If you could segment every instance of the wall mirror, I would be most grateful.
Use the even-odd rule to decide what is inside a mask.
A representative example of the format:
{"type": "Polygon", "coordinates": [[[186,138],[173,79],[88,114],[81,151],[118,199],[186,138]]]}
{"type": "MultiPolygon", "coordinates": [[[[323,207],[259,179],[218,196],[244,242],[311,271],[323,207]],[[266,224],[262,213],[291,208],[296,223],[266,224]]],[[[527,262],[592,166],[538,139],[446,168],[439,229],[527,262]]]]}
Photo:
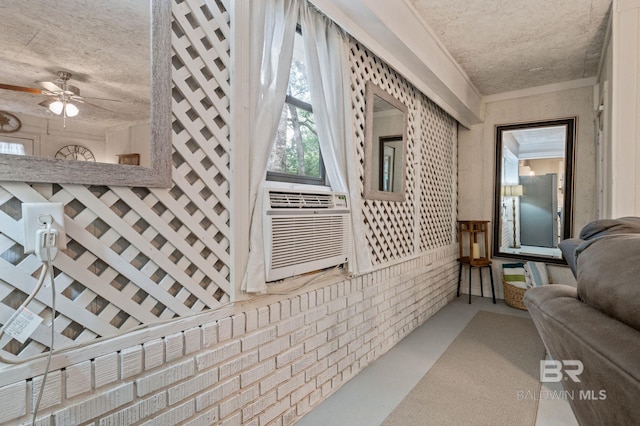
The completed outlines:
{"type": "Polygon", "coordinates": [[[494,256],[544,261],[550,263],[564,263],[557,243],[570,237],[572,230],[572,210],[574,147],[576,126],[576,117],[540,122],[496,126],[496,161],[493,248],[494,256]]]}
{"type": "Polygon", "coordinates": [[[405,185],[407,125],[407,107],[401,102],[373,83],[367,81],[366,88],[365,145],[365,164],[364,197],[368,199],[374,199],[394,201],[405,201],[405,185]]]}
{"type": "Polygon", "coordinates": [[[83,0],[10,2],[3,7],[0,16],[0,181],[73,183],[121,186],[168,187],[171,183],[171,0],[97,0],[89,2],[83,0]]]}

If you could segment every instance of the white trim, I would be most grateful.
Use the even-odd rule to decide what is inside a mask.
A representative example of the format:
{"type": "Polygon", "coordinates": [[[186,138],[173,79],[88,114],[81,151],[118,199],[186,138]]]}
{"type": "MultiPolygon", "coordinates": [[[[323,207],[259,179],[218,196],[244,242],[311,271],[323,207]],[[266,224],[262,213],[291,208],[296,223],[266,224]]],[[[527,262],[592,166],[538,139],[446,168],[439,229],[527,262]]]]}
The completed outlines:
{"type": "Polygon", "coordinates": [[[483,104],[515,99],[531,96],[546,94],[566,90],[576,89],[579,88],[596,85],[597,81],[597,77],[589,77],[580,79],[533,87],[506,92],[484,96],[482,99],[483,104]]]}
{"type": "Polygon", "coordinates": [[[616,3],[615,7],[615,11],[619,13],[622,12],[627,12],[631,10],[640,8],[640,0],[618,0],[616,3]]]}
{"type": "Polygon", "coordinates": [[[417,17],[415,10],[396,3],[366,0],[310,0],[314,5],[362,44],[397,71],[423,93],[465,127],[481,123],[483,118],[481,98],[477,89],[470,82],[469,78],[428,28],[424,22],[417,17]]]}
{"type": "Polygon", "coordinates": [[[612,37],[612,28],[613,18],[612,20],[613,12],[613,1],[610,6],[610,10],[609,17],[605,34],[603,43],[600,54],[600,58],[599,62],[596,76],[598,82],[601,82],[603,70],[604,65],[605,67],[607,53],[612,37]]]}
{"type": "Polygon", "coordinates": [[[640,127],[637,122],[640,94],[640,79],[637,74],[640,67],[640,47],[638,23],[640,19],[640,9],[631,7],[630,1],[640,4],[640,0],[614,0],[612,22],[612,36],[613,60],[611,82],[611,141],[611,170],[610,196],[608,200],[610,206],[608,212],[613,217],[632,216],[637,215],[640,210],[640,186],[637,181],[640,170],[640,151],[639,147],[640,127]],[[622,7],[620,3],[625,3],[626,7],[622,7]]]}
{"type": "MultiPolygon", "coordinates": [[[[172,334],[186,331],[190,329],[203,326],[231,316],[239,311],[231,305],[226,305],[219,308],[191,316],[178,319],[171,319],[154,324],[150,324],[122,331],[119,335],[105,337],[89,341],[76,346],[55,351],[52,355],[50,371],[58,370],[90,359],[137,346],[156,339],[160,339],[172,334]]],[[[45,352],[18,365],[5,365],[0,367],[0,387],[40,375],[44,373],[47,359],[45,352]]]]}
{"type": "Polygon", "coordinates": [[[447,57],[465,80],[466,80],[470,87],[478,97],[482,97],[482,95],[471,80],[466,72],[458,63],[427,23],[420,12],[416,9],[412,3],[407,0],[404,0],[406,7],[415,15],[417,19],[422,25],[425,32],[432,38],[434,43],[440,49],[441,53],[447,57]]]}
{"type": "Polygon", "coordinates": [[[230,198],[231,202],[230,215],[233,219],[230,226],[231,245],[230,262],[230,297],[233,302],[248,298],[240,290],[245,269],[248,261],[250,220],[249,209],[249,160],[250,126],[241,124],[246,116],[250,106],[248,91],[243,88],[243,83],[249,80],[248,74],[250,29],[247,23],[249,19],[250,9],[249,1],[232,1],[230,9],[231,26],[233,34],[230,40],[231,60],[230,74],[231,88],[230,117],[231,140],[230,149],[230,198]]]}

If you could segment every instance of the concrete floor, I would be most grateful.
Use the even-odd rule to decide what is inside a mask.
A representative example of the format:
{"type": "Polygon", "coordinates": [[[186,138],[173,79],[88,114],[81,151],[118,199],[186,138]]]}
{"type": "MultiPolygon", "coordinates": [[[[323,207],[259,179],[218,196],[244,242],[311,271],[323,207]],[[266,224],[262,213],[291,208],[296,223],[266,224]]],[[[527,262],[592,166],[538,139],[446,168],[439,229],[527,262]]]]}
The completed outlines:
{"type": "MultiPolygon", "coordinates": [[[[529,317],[529,313],[507,306],[500,298],[494,306],[489,298],[472,297],[472,304],[469,306],[467,294],[462,296],[446,306],[380,358],[365,369],[312,411],[297,422],[296,426],[368,426],[379,425],[403,399],[431,367],[477,312],[482,310],[524,317],[529,317]]],[[[549,425],[578,425],[567,401],[542,399],[539,404],[536,426],[549,425]]],[[[544,386],[542,390],[561,390],[552,388],[544,386]]]]}

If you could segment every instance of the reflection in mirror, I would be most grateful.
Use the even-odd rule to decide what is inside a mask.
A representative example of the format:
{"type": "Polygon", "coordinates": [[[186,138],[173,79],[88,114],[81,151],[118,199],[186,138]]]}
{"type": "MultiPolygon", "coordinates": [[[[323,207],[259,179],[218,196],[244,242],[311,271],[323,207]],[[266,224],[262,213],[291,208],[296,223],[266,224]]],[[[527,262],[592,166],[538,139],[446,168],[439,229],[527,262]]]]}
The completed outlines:
{"type": "Polygon", "coordinates": [[[366,86],[366,110],[365,181],[364,194],[365,198],[395,201],[403,201],[405,180],[407,108],[404,104],[370,82],[366,86]]]}
{"type": "Polygon", "coordinates": [[[572,213],[573,166],[575,130],[575,118],[541,122],[498,126],[496,130],[496,167],[493,245],[495,256],[539,260],[552,263],[563,263],[562,255],[558,247],[558,242],[571,236],[572,213]]]}
{"type": "Polygon", "coordinates": [[[0,16],[0,141],[0,167],[0,180],[118,185],[163,186],[170,184],[170,89],[170,0],[97,0],[90,2],[79,0],[62,0],[56,1],[35,0],[27,2],[8,2],[0,16]]]}

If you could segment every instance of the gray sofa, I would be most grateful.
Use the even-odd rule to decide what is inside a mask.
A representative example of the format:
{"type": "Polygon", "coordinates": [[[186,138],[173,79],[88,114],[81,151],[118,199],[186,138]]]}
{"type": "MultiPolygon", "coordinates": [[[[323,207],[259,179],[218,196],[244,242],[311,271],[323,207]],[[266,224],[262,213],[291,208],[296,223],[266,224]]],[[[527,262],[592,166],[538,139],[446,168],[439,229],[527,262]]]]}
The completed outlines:
{"type": "MultiPolygon", "coordinates": [[[[551,357],[556,361],[579,360],[584,368],[575,381],[567,374],[562,381],[567,398],[580,425],[640,425],[640,218],[622,218],[617,220],[595,221],[584,228],[578,241],[573,241],[570,249],[565,245],[563,252],[569,263],[574,260],[573,270],[576,275],[577,287],[556,284],[528,289],[523,300],[551,357]]],[[[567,364],[565,374],[576,368],[567,364]]]]}

